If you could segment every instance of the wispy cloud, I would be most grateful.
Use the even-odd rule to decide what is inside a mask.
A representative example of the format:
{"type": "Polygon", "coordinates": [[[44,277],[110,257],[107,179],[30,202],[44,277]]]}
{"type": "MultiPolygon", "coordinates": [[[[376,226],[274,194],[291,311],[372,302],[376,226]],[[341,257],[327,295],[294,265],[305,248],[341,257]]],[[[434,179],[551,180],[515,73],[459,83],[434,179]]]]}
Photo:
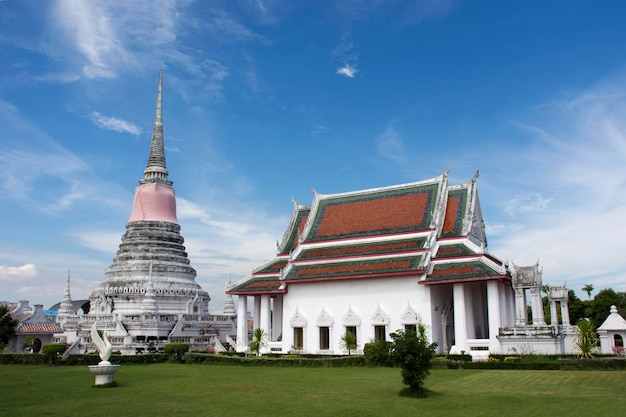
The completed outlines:
{"type": "Polygon", "coordinates": [[[520,212],[536,212],[545,210],[549,207],[550,200],[549,198],[545,198],[539,193],[525,192],[516,194],[513,198],[505,203],[504,210],[508,215],[513,216],[520,212]]]}
{"type": "Polygon", "coordinates": [[[123,133],[129,133],[133,135],[138,135],[141,133],[141,129],[133,123],[122,119],[111,116],[105,116],[97,112],[92,112],[88,118],[98,127],[106,130],[110,130],[123,133]]]}
{"type": "Polygon", "coordinates": [[[407,159],[403,141],[400,135],[393,126],[388,126],[383,133],[378,136],[376,142],[377,151],[385,158],[390,160],[400,165],[404,165],[406,163],[407,159]]]}
{"type": "MultiPolygon", "coordinates": [[[[626,261],[623,256],[623,237],[626,231],[623,219],[626,215],[626,172],[620,168],[626,165],[626,93],[615,93],[626,91],[626,75],[622,78],[607,80],[573,97],[541,106],[537,110],[537,114],[524,117],[533,121],[515,125],[526,140],[531,140],[531,146],[526,150],[495,157],[507,165],[503,172],[516,172],[515,188],[524,190],[516,193],[502,205],[503,212],[516,217],[494,223],[495,230],[515,226],[517,230],[496,235],[491,241],[494,253],[513,259],[518,264],[535,262],[538,257],[544,265],[544,281],[555,283],[566,281],[577,291],[584,283],[592,283],[598,288],[610,287],[626,290],[626,261]]],[[[506,179],[501,188],[506,193],[506,179]]]]}

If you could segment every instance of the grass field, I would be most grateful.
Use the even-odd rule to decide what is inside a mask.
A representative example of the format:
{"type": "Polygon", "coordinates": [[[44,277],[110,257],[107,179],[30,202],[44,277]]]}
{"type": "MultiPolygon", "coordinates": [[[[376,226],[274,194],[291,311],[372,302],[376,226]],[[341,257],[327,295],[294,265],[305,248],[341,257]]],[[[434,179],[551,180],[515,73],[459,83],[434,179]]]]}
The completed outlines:
{"type": "Polygon", "coordinates": [[[626,372],[610,371],[504,371],[482,370],[433,370],[426,383],[426,391],[418,398],[405,396],[399,369],[383,368],[292,368],[190,365],[166,363],[149,365],[123,365],[115,376],[116,388],[93,388],[94,378],[84,366],[54,366],[0,365],[0,416],[152,416],[227,416],[231,417],[258,416],[505,416],[623,416],[626,391],[626,372]]]}

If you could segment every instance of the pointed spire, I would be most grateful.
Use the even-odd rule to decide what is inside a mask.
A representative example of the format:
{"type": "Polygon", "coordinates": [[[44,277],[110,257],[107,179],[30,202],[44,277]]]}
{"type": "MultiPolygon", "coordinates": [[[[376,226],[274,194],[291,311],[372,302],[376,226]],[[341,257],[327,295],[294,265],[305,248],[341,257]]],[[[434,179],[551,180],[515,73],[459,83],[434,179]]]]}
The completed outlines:
{"type": "Polygon", "coordinates": [[[64,295],[60,306],[57,314],[64,315],[69,315],[73,314],[73,306],[70,291],[70,271],[68,270],[67,284],[66,285],[64,295]]]}
{"type": "Polygon", "coordinates": [[[166,166],[165,152],[163,131],[162,114],[162,93],[163,71],[161,68],[157,95],[156,112],[152,136],[149,156],[146,168],[144,172],[144,178],[139,181],[140,184],[155,183],[171,186],[173,183],[168,180],[168,173],[166,166]]]}

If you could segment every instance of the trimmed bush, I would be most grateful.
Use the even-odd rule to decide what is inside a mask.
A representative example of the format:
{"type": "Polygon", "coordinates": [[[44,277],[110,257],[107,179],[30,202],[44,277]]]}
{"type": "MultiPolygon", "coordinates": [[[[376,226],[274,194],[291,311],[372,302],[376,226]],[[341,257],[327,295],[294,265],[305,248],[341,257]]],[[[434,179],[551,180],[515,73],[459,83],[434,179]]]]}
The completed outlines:
{"type": "Polygon", "coordinates": [[[393,366],[392,345],[390,342],[383,340],[378,341],[369,343],[365,343],[363,351],[365,356],[365,361],[368,366],[384,366],[391,367],[393,366]]]}
{"type": "Polygon", "coordinates": [[[190,347],[189,344],[183,343],[169,343],[164,345],[164,353],[169,355],[170,359],[174,360],[178,360],[182,361],[186,352],[187,353],[190,347]]]}
{"type": "Polygon", "coordinates": [[[465,362],[471,362],[472,360],[472,356],[468,354],[449,354],[445,356],[447,357],[446,358],[450,360],[465,362]]]}
{"type": "Polygon", "coordinates": [[[41,353],[49,360],[50,365],[56,365],[58,356],[65,352],[67,345],[59,343],[53,344],[44,344],[41,349],[41,353]]]}

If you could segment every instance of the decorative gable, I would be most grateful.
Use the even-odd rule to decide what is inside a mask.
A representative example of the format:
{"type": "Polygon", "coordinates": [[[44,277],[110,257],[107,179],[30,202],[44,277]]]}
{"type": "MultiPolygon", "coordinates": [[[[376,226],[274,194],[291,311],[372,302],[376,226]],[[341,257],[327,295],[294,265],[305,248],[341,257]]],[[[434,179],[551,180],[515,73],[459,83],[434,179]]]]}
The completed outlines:
{"type": "Polygon", "coordinates": [[[290,321],[291,328],[292,327],[306,327],[308,322],[306,318],[300,311],[296,306],[296,310],[290,321]]]}
{"type": "Polygon", "coordinates": [[[322,309],[316,321],[316,325],[319,327],[330,327],[332,326],[334,322],[334,318],[324,309],[322,309]]]}
{"type": "Polygon", "coordinates": [[[350,306],[347,311],[344,315],[342,321],[343,325],[346,326],[359,326],[361,322],[361,319],[359,315],[354,312],[351,306],[350,306]]]}
{"type": "Polygon", "coordinates": [[[401,316],[401,323],[404,324],[417,324],[422,322],[422,318],[420,314],[412,307],[410,303],[407,303],[407,306],[403,312],[401,316]]]}
{"type": "Polygon", "coordinates": [[[374,325],[388,325],[390,321],[390,316],[378,305],[376,309],[373,313],[371,317],[371,324],[374,325]]]}

